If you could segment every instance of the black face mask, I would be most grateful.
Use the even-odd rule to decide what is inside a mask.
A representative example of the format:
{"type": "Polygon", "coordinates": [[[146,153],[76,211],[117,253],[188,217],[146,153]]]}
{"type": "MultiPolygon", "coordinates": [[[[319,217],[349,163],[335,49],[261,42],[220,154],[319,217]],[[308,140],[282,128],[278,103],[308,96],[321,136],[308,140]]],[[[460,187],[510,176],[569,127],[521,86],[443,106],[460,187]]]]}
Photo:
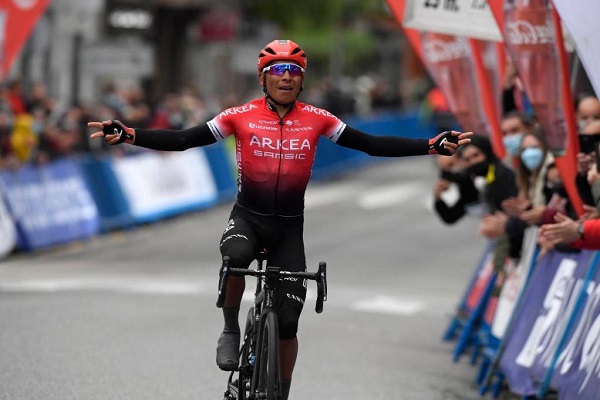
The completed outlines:
{"type": "Polygon", "coordinates": [[[562,182],[548,182],[545,189],[547,198],[549,199],[550,198],[552,194],[556,193],[558,195],[563,198],[568,198],[568,195],[564,186],[562,182]]]}
{"type": "Polygon", "coordinates": [[[445,170],[441,170],[440,175],[441,178],[446,180],[460,184],[465,183],[469,179],[465,172],[466,171],[456,171],[456,172],[445,170]]]}
{"type": "Polygon", "coordinates": [[[489,166],[489,163],[486,161],[482,161],[467,168],[467,173],[471,176],[480,176],[485,177],[487,174],[489,166]]]}

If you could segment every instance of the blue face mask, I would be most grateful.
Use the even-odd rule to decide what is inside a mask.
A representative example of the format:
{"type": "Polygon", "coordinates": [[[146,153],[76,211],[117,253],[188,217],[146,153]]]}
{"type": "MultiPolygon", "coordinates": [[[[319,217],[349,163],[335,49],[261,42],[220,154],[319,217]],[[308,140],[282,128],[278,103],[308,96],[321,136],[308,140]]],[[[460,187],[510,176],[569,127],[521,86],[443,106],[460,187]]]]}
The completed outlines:
{"type": "Polygon", "coordinates": [[[543,150],[539,148],[530,148],[525,148],[521,154],[521,159],[525,166],[531,171],[533,171],[539,168],[543,160],[544,156],[543,150]]]}
{"type": "Polygon", "coordinates": [[[516,133],[518,134],[513,134],[504,136],[503,139],[503,143],[506,150],[511,156],[514,156],[518,155],[522,137],[523,135],[520,133],[516,133]]]}

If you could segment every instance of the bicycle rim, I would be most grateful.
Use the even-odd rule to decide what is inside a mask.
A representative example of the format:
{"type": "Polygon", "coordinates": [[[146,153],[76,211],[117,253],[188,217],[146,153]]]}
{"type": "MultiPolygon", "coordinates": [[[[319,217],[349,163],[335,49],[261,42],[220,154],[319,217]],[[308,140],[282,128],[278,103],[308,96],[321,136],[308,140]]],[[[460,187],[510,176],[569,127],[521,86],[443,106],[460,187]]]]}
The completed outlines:
{"type": "Polygon", "coordinates": [[[257,351],[257,369],[255,376],[257,380],[256,390],[258,399],[273,400],[278,400],[279,396],[279,348],[278,327],[275,313],[271,312],[265,316],[264,323],[262,327],[262,333],[257,351]]]}

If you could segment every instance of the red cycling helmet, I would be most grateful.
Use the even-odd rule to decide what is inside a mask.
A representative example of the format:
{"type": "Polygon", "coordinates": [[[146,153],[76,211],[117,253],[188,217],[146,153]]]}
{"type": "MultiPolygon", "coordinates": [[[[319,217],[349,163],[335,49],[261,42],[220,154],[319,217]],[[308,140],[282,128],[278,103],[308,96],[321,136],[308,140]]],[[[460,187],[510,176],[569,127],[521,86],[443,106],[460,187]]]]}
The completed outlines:
{"type": "Polygon", "coordinates": [[[291,61],[306,69],[307,65],[307,58],[304,52],[297,44],[290,40],[274,40],[264,47],[259,54],[258,59],[258,71],[259,75],[265,67],[275,61],[291,61]]]}

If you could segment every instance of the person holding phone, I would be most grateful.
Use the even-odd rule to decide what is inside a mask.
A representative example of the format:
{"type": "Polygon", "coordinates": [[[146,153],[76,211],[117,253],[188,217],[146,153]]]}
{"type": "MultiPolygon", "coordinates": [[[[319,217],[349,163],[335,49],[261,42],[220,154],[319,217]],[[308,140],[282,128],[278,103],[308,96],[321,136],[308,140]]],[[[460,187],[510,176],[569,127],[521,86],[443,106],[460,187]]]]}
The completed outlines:
{"type": "Polygon", "coordinates": [[[578,193],[582,200],[586,212],[594,212],[597,204],[592,193],[592,189],[588,180],[588,173],[592,165],[597,163],[598,148],[600,144],[600,120],[592,120],[583,127],[578,137],[580,146],[580,151],[577,155],[577,164],[576,185],[578,193]]]}

